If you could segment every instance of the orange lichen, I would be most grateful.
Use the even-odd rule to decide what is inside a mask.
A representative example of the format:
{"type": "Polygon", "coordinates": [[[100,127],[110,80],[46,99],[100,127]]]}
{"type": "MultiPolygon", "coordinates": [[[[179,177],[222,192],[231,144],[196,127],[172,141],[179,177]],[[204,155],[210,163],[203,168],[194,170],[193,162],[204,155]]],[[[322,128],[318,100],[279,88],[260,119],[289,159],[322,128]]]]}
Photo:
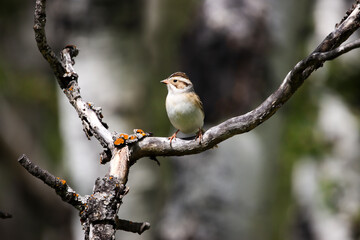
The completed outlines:
{"type": "Polygon", "coordinates": [[[144,134],[144,131],[140,129],[137,129],[136,133],[144,134]]]}
{"type": "Polygon", "coordinates": [[[121,137],[125,139],[126,140],[130,137],[126,134],[120,134],[119,138],[120,137],[121,137]]]}
{"type": "Polygon", "coordinates": [[[131,135],[130,138],[132,140],[133,140],[137,137],[132,135],[131,135]]]}
{"type": "Polygon", "coordinates": [[[123,138],[117,138],[114,142],[115,145],[120,145],[125,143],[123,142],[125,142],[123,138]]]}
{"type": "Polygon", "coordinates": [[[65,185],[66,184],[66,180],[62,179],[58,177],[56,179],[61,182],[61,184],[65,185]]]}
{"type": "Polygon", "coordinates": [[[73,86],[72,86],[67,90],[72,91],[73,91],[73,86]]]}

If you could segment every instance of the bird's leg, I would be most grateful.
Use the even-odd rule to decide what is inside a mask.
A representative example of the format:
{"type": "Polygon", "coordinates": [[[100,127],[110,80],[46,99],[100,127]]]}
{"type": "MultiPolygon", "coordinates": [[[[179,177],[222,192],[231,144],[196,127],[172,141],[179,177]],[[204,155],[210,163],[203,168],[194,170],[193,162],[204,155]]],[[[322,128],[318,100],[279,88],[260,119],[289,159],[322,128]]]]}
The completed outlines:
{"type": "Polygon", "coordinates": [[[170,146],[172,141],[175,137],[176,138],[177,133],[181,130],[178,129],[172,136],[168,138],[170,141],[170,146]]]}
{"type": "Polygon", "coordinates": [[[203,129],[199,128],[199,131],[198,131],[195,139],[198,139],[199,137],[199,144],[201,144],[203,133],[203,129]]]}

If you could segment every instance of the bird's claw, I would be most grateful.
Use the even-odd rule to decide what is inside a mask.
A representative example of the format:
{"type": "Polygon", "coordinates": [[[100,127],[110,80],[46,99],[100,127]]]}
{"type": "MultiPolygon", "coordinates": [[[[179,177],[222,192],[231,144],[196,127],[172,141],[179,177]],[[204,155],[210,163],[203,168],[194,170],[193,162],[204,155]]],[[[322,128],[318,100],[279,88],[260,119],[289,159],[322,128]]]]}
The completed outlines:
{"type": "Polygon", "coordinates": [[[170,146],[171,144],[173,139],[175,139],[177,134],[179,131],[178,129],[172,136],[168,138],[170,141],[170,146]]]}
{"type": "Polygon", "coordinates": [[[196,136],[195,139],[195,140],[199,139],[199,144],[201,144],[203,135],[203,131],[200,127],[199,130],[200,131],[198,131],[196,136]]]}

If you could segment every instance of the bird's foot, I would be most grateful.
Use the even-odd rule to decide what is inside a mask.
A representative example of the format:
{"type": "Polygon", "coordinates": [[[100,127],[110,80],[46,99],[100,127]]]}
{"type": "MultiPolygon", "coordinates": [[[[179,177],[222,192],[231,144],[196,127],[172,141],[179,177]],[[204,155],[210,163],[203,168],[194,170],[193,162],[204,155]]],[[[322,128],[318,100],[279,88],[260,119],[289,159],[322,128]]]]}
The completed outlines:
{"type": "Polygon", "coordinates": [[[198,130],[196,137],[195,136],[195,140],[198,139],[199,139],[199,144],[201,144],[203,135],[203,129],[199,128],[199,132],[198,130]]]}
{"type": "Polygon", "coordinates": [[[177,134],[179,131],[178,129],[172,136],[168,138],[170,141],[170,146],[171,144],[173,139],[175,139],[177,134]]]}

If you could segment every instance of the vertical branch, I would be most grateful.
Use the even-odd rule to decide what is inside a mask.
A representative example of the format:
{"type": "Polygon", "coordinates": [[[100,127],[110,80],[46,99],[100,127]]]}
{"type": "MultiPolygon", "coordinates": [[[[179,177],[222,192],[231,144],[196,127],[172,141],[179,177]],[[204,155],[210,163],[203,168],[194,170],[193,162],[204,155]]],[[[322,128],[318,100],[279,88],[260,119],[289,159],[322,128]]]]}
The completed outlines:
{"type": "Polygon", "coordinates": [[[123,196],[128,192],[124,184],[119,184],[119,179],[114,177],[110,177],[98,178],[95,183],[93,194],[89,197],[87,206],[86,210],[82,216],[82,221],[88,223],[89,230],[89,234],[92,239],[102,240],[115,239],[117,213],[122,201],[123,196]]]}
{"type": "Polygon", "coordinates": [[[56,77],[61,88],[66,87],[66,82],[63,76],[65,72],[59,60],[54,52],[48,44],[45,31],[46,17],[46,11],[45,13],[46,5],[46,0],[36,0],[34,18],[34,24],[33,28],[35,33],[35,39],[39,50],[42,55],[50,65],[53,70],[56,77]]]}
{"type": "Polygon", "coordinates": [[[127,145],[119,150],[116,150],[116,153],[115,153],[113,158],[110,163],[109,175],[114,177],[119,178],[121,184],[126,184],[128,176],[130,164],[129,155],[129,149],[127,145]]]}
{"type": "Polygon", "coordinates": [[[95,183],[93,193],[89,196],[82,197],[77,194],[67,185],[65,180],[57,178],[39,167],[33,164],[24,156],[20,158],[19,163],[30,173],[43,181],[48,185],[56,190],[63,200],[74,206],[80,213],[81,222],[85,231],[85,239],[93,239],[102,240],[115,239],[115,234],[116,230],[121,229],[127,231],[135,232],[140,234],[151,226],[147,223],[139,223],[133,224],[129,221],[123,220],[119,220],[117,216],[118,211],[121,205],[123,196],[129,191],[125,185],[127,181],[130,164],[129,159],[129,149],[127,145],[135,142],[149,135],[141,130],[137,130],[133,135],[127,135],[121,138],[123,145],[114,145],[115,133],[111,133],[108,129],[108,125],[102,121],[103,116],[101,108],[95,107],[92,103],[83,101],[80,92],[80,88],[78,84],[78,76],[73,67],[75,63],[74,59],[79,53],[78,49],[72,45],[67,45],[62,51],[59,59],[48,44],[45,33],[46,15],[45,11],[46,5],[46,0],[36,0],[34,19],[34,25],[35,37],[39,51],[49,64],[54,73],[61,88],[71,104],[75,109],[82,123],[84,131],[89,140],[92,135],[96,138],[105,149],[102,155],[104,163],[111,159],[109,174],[102,178],[98,178],[95,183]]]}

